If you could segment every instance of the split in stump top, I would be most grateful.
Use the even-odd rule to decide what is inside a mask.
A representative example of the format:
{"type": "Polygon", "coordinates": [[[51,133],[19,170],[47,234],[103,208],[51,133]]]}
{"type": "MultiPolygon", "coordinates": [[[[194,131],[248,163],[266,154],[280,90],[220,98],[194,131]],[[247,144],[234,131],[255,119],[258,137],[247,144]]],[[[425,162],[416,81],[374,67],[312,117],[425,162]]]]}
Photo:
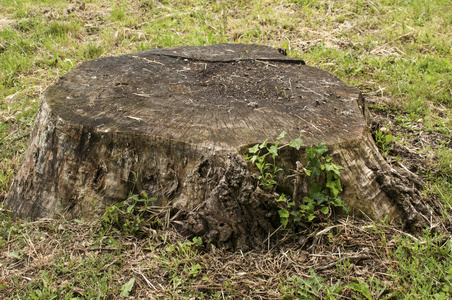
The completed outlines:
{"type": "Polygon", "coordinates": [[[102,132],[123,132],[164,138],[209,149],[230,151],[277,136],[284,130],[293,138],[298,137],[301,131],[304,145],[312,145],[321,141],[326,144],[346,142],[360,136],[367,124],[362,115],[360,90],[348,86],[327,72],[305,65],[303,61],[286,57],[274,49],[266,46],[234,44],[220,44],[211,46],[157,49],[126,55],[98,59],[84,63],[64,76],[46,91],[45,98],[52,112],[64,121],[94,128],[102,132]]]}

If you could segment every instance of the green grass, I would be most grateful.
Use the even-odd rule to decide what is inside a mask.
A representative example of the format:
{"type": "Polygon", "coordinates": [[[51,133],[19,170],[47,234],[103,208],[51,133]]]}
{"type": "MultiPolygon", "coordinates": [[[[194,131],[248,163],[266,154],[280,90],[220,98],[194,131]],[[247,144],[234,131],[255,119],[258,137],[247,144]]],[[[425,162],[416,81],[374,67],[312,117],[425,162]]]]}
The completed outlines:
{"type": "MultiPolygon", "coordinates": [[[[156,48],[211,44],[227,42],[253,43],[287,48],[290,56],[301,58],[311,65],[328,71],[349,84],[358,87],[373,106],[393,117],[386,119],[397,143],[411,151],[420,160],[411,162],[408,156],[389,157],[408,165],[423,162],[419,172],[427,182],[426,195],[438,200],[444,207],[443,218],[451,221],[452,207],[452,153],[450,145],[452,137],[452,7],[449,0],[352,0],[260,0],[254,1],[232,0],[200,0],[86,1],[86,11],[79,10],[80,3],[74,1],[0,0],[0,197],[7,193],[26,148],[43,91],[59,77],[86,60],[156,48]]],[[[136,279],[131,296],[157,295],[161,297],[213,299],[256,298],[263,295],[276,298],[339,298],[447,299],[451,297],[451,245],[448,239],[427,232],[416,240],[385,225],[376,225],[368,239],[375,239],[370,248],[376,248],[380,273],[359,275],[355,262],[339,261],[330,275],[318,270],[310,273],[307,264],[287,261],[288,266],[304,270],[303,274],[279,272],[272,279],[261,269],[234,265],[233,271],[220,255],[229,256],[223,252],[215,255],[192,241],[174,238],[168,233],[155,233],[148,241],[102,229],[99,224],[80,225],[62,221],[33,223],[11,219],[6,212],[1,211],[0,248],[1,265],[0,290],[12,298],[47,299],[55,298],[116,299],[125,289],[125,284],[132,278],[136,279]],[[271,290],[263,288],[270,281],[271,290]],[[144,278],[153,278],[150,285],[144,278]],[[109,247],[121,250],[104,250],[109,247]]],[[[249,262],[242,257],[262,261],[269,258],[263,254],[258,258],[248,255],[233,257],[245,266],[249,262]]],[[[278,269],[280,263],[273,261],[269,269],[278,269]]]]}
{"type": "Polygon", "coordinates": [[[415,298],[424,299],[432,298],[437,299],[449,299],[452,295],[452,270],[451,265],[452,261],[451,250],[451,240],[443,237],[432,236],[427,232],[421,240],[411,240],[408,238],[402,238],[396,242],[397,247],[393,254],[392,258],[396,263],[391,271],[394,279],[397,283],[399,288],[396,294],[398,298],[405,299],[411,299],[415,298]]]}

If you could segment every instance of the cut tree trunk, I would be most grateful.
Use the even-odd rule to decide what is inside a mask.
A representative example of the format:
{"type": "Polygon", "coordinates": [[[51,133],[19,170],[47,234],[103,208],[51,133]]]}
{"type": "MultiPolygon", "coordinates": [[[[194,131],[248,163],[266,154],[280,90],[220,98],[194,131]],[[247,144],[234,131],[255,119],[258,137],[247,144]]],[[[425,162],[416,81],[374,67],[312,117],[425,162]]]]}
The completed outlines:
{"type": "MultiPolygon", "coordinates": [[[[158,49],[86,62],[62,77],[45,92],[31,137],[30,145],[5,202],[5,207],[26,218],[55,217],[63,212],[67,218],[96,219],[105,211],[105,207],[125,200],[133,187],[135,192],[145,191],[157,199],[160,206],[170,205],[179,211],[179,221],[186,231],[235,248],[256,247],[280,225],[275,196],[259,188],[255,170],[243,157],[251,145],[277,137],[284,129],[292,139],[301,135],[304,147],[323,142],[336,163],[342,166],[343,197],[354,214],[365,215],[375,220],[385,218],[411,226],[425,226],[424,217],[430,213],[428,207],[419,201],[416,186],[423,185],[414,174],[395,172],[380,155],[368,128],[369,117],[363,97],[358,89],[348,86],[327,72],[307,66],[301,60],[289,58],[266,46],[231,44],[222,44],[213,46],[158,49]],[[137,174],[137,181],[133,183],[133,174],[137,174]]],[[[299,153],[285,152],[287,157],[282,157],[287,175],[303,160],[303,148],[299,153]]],[[[293,177],[281,181],[281,189],[293,190],[293,177]]]]}

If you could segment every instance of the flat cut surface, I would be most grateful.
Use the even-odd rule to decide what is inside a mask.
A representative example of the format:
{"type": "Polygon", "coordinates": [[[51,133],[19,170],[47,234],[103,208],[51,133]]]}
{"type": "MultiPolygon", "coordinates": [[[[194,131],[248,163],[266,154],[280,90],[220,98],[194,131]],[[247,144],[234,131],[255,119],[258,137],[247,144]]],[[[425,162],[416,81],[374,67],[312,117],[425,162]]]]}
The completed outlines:
{"type": "Polygon", "coordinates": [[[359,90],[349,87],[327,72],[304,65],[303,61],[289,58],[266,46],[231,44],[222,44],[205,47],[193,47],[151,50],[143,52],[94,60],[83,64],[63,77],[47,90],[45,97],[53,113],[66,121],[84,126],[93,126],[101,132],[118,131],[167,138],[179,142],[193,144],[217,150],[231,150],[278,136],[285,129],[293,139],[302,131],[304,145],[314,144],[320,141],[331,144],[351,140],[361,135],[366,123],[358,103],[360,96],[359,90]]]}

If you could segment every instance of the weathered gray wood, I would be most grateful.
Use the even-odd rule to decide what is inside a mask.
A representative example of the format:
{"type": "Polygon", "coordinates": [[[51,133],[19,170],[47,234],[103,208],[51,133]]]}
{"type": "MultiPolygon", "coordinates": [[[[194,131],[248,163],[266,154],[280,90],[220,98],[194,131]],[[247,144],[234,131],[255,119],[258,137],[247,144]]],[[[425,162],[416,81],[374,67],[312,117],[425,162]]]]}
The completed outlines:
{"type": "MultiPolygon", "coordinates": [[[[38,114],[28,150],[11,188],[5,206],[20,216],[29,218],[52,217],[64,212],[66,217],[90,220],[99,216],[106,206],[124,200],[131,189],[132,172],[137,173],[136,192],[143,190],[157,198],[160,205],[170,204],[183,211],[185,230],[236,247],[254,246],[280,223],[272,196],[260,190],[255,175],[242,158],[249,146],[277,136],[284,130],[294,139],[302,132],[303,146],[316,144],[321,141],[329,147],[331,156],[342,166],[343,197],[354,212],[378,219],[388,216],[391,221],[424,224],[416,212],[427,209],[414,203],[416,197],[414,189],[398,189],[412,181],[409,176],[395,176],[378,151],[367,127],[368,115],[360,90],[348,86],[327,72],[306,65],[301,61],[285,57],[272,48],[253,45],[223,44],[204,47],[159,49],[86,62],[64,76],[46,91],[38,114]]],[[[291,153],[285,160],[288,169],[296,169],[296,162],[304,155],[291,153]]],[[[290,189],[294,185],[287,179],[282,188],[290,189]]]]}

